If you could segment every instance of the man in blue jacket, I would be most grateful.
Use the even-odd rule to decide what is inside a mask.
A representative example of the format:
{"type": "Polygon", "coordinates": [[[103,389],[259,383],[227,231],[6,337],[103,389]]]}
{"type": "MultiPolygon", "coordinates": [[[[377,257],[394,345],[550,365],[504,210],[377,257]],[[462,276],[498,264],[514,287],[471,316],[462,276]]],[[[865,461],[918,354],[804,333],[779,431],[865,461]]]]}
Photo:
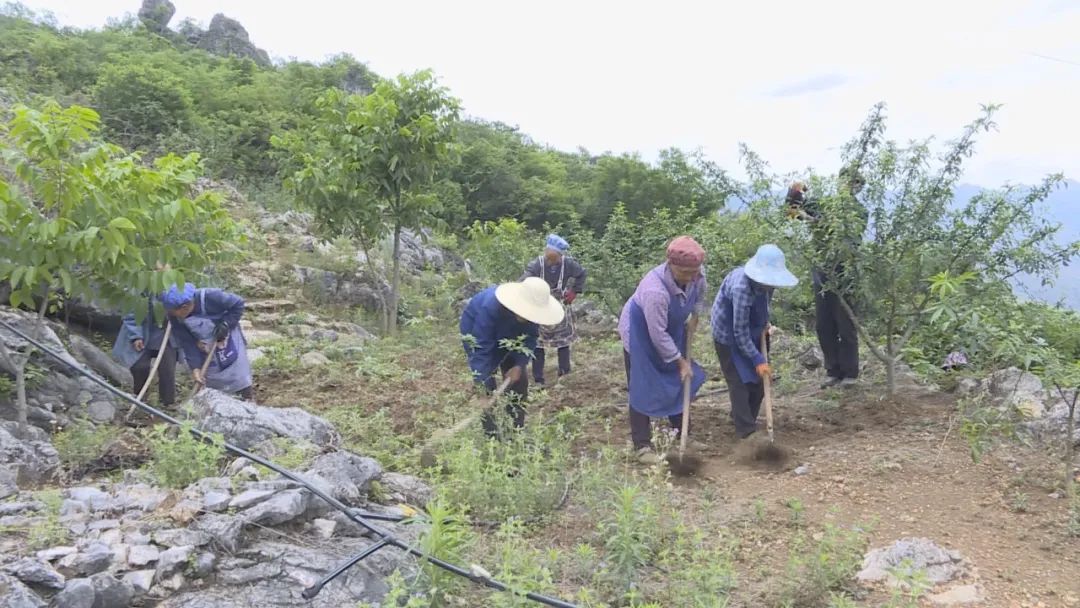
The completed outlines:
{"type": "MultiPolygon", "coordinates": [[[[509,384],[507,391],[512,396],[506,407],[507,414],[512,417],[515,427],[519,428],[524,425],[525,411],[522,403],[528,396],[528,379],[525,370],[536,347],[540,324],[553,325],[562,321],[564,313],[561,303],[550,295],[550,288],[545,280],[537,277],[529,277],[520,282],[489,287],[472,298],[462,314],[459,327],[463,345],[475,383],[482,386],[490,394],[498,386],[494,374],[498,370],[509,384]]],[[[489,411],[483,421],[485,432],[493,436],[497,429],[494,417],[489,411]]]]}
{"type": "Polygon", "coordinates": [[[246,350],[246,341],[240,328],[240,322],[244,309],[244,301],[240,296],[218,289],[206,288],[197,290],[190,282],[181,287],[174,284],[161,298],[174,324],[173,330],[177,343],[183,351],[196,383],[228,393],[236,393],[244,400],[252,400],[252,373],[246,350]],[[203,378],[202,367],[209,355],[212,359],[203,378]]]}
{"type": "Polygon", "coordinates": [[[155,318],[154,302],[152,298],[148,298],[146,315],[141,324],[136,321],[135,314],[128,314],[124,318],[113,348],[113,356],[130,370],[133,378],[133,392],[138,394],[148,381],[154,357],[161,357],[158,373],[159,404],[163,407],[170,407],[175,403],[176,397],[175,370],[177,361],[175,344],[171,336],[169,345],[162,345],[164,336],[163,325],[155,318]]]}

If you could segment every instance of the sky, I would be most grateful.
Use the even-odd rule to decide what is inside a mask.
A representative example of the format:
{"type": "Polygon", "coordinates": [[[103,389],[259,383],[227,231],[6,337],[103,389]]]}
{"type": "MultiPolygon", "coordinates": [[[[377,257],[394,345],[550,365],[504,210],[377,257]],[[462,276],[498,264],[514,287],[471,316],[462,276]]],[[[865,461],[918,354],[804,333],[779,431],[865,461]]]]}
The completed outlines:
{"type": "MultiPolygon", "coordinates": [[[[737,165],[739,142],[746,143],[781,173],[814,167],[820,172],[835,171],[841,149],[876,102],[886,101],[891,138],[901,141],[928,137],[951,138],[979,114],[981,103],[1004,104],[997,116],[999,130],[983,137],[963,179],[982,186],[1034,182],[1051,171],[1080,177],[1080,0],[909,0],[891,3],[856,0],[702,2],[698,1],[565,0],[525,3],[500,0],[435,0],[267,2],[263,0],[173,0],[178,8],[170,26],[190,17],[205,26],[217,11],[241,21],[254,43],[275,58],[317,61],[347,51],[382,76],[430,68],[463,103],[467,115],[517,125],[537,141],[564,150],[639,152],[648,160],[667,147],[698,149],[727,169],[737,165]]],[[[23,0],[25,7],[51,11],[62,25],[95,27],[138,10],[138,0],[23,0]]]]}

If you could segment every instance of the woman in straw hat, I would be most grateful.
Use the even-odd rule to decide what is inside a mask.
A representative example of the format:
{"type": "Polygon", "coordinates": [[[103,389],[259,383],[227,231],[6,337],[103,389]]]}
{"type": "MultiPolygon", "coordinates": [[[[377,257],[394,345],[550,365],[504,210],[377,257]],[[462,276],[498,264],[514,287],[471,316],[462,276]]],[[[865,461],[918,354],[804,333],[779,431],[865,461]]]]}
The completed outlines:
{"type": "MultiPolygon", "coordinates": [[[[536,347],[539,325],[555,325],[564,318],[563,304],[551,296],[548,284],[542,278],[530,277],[523,281],[492,286],[475,295],[469,302],[462,314],[459,327],[468,361],[475,382],[483,386],[489,393],[496,389],[495,370],[501,371],[504,380],[510,381],[507,391],[513,398],[508,402],[506,410],[518,429],[524,424],[525,412],[522,402],[528,397],[528,380],[525,369],[536,347]],[[518,347],[509,347],[512,342],[519,342],[518,347]]],[[[489,414],[484,417],[484,429],[490,436],[496,432],[497,426],[493,416],[489,414]]]]}
{"type": "Polygon", "coordinates": [[[650,465],[659,461],[652,449],[650,417],[667,417],[675,430],[681,429],[683,380],[690,377],[692,394],[696,394],[705,380],[704,370],[684,355],[689,340],[706,305],[705,294],[707,287],[702,269],[705,253],[702,247],[690,236],[680,236],[672,241],[667,248],[667,261],[652,269],[644,276],[633,295],[623,307],[619,323],[619,333],[622,340],[629,393],[629,414],[633,446],[639,462],[650,465]]]}
{"type": "Polygon", "coordinates": [[[764,396],[763,379],[772,373],[765,354],[761,352],[761,341],[769,327],[769,304],[775,287],[794,287],[799,281],[786,267],[784,254],[775,244],[761,245],[756,253],[744,266],[735,268],[726,276],[714,301],[711,313],[711,323],[715,348],[728,386],[731,403],[731,417],[740,438],[750,437],[756,430],[756,422],[764,396]]]}

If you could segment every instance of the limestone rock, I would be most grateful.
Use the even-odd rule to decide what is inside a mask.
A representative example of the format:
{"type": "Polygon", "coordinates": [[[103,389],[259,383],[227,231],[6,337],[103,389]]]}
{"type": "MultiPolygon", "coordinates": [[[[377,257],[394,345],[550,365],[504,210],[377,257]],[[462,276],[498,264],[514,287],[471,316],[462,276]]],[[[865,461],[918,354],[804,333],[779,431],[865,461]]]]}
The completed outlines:
{"type": "Polygon", "coordinates": [[[48,441],[48,435],[34,427],[27,427],[25,438],[20,438],[17,424],[3,421],[0,425],[0,493],[10,497],[12,488],[17,484],[28,485],[37,485],[51,477],[59,465],[59,457],[57,451],[48,441]]]}
{"type": "Polygon", "coordinates": [[[231,499],[228,507],[236,509],[245,509],[269,498],[276,492],[276,490],[264,489],[249,489],[231,499]]]}
{"type": "Polygon", "coordinates": [[[433,490],[427,483],[417,477],[391,472],[382,473],[380,481],[385,492],[389,494],[393,500],[421,507],[425,506],[433,498],[433,490]]]}
{"type": "Polygon", "coordinates": [[[991,397],[998,404],[1013,408],[1032,418],[1040,418],[1045,412],[1044,400],[1047,396],[1041,380],[1035,375],[1017,368],[1013,367],[993,373],[987,378],[985,383],[991,397]]]}
{"type": "Polygon", "coordinates": [[[152,545],[134,545],[129,548],[128,555],[128,564],[134,567],[139,567],[146,566],[157,561],[160,553],[159,549],[152,545]]]}
{"type": "Polygon", "coordinates": [[[955,580],[965,575],[969,569],[969,564],[960,553],[942,548],[927,538],[906,538],[897,541],[891,546],[872,550],[865,556],[862,569],[857,575],[858,581],[867,583],[884,581],[889,583],[896,582],[889,570],[900,566],[908,559],[912,568],[924,570],[930,583],[939,584],[955,580]]]}
{"type": "Polygon", "coordinates": [[[942,593],[930,595],[929,599],[932,604],[936,606],[954,606],[971,605],[981,603],[984,599],[982,591],[980,587],[973,584],[954,587],[942,593]]]}
{"type": "Polygon", "coordinates": [[[147,29],[158,34],[166,33],[168,24],[174,15],[176,11],[174,4],[168,0],[143,0],[142,5],[138,12],[138,16],[147,29]]]}
{"type": "Polygon", "coordinates": [[[311,368],[324,367],[331,364],[331,360],[322,353],[317,351],[311,351],[301,356],[300,361],[302,367],[307,368],[311,368]]]}
{"type": "Polygon", "coordinates": [[[204,431],[222,433],[227,441],[241,448],[246,449],[273,437],[282,437],[307,440],[317,445],[330,446],[340,443],[340,437],[331,424],[324,419],[297,408],[278,408],[264,407],[238,400],[215,390],[202,390],[194,400],[196,414],[200,421],[199,427],[204,431]]]}
{"type": "Polygon", "coordinates": [[[93,582],[88,578],[78,578],[80,579],[69,580],[64,589],[53,598],[52,603],[53,608],[93,608],[95,600],[96,594],[93,582]]]}
{"type": "Polygon", "coordinates": [[[229,553],[235,553],[240,547],[243,522],[239,517],[221,514],[211,513],[201,517],[192,524],[193,529],[206,534],[211,537],[211,545],[229,553]]]}
{"type": "Polygon", "coordinates": [[[155,573],[155,570],[140,570],[138,571],[129,572],[122,577],[125,582],[131,585],[136,595],[143,595],[149,592],[152,587],[155,573]]]}
{"type": "Polygon", "coordinates": [[[317,477],[329,482],[331,494],[346,504],[355,505],[362,503],[370,487],[371,481],[379,479],[382,474],[381,466],[373,459],[357,455],[347,451],[338,451],[322,455],[314,460],[311,467],[305,472],[305,477],[317,477]]]}
{"type": "Polygon", "coordinates": [[[190,546],[175,547],[162,552],[159,556],[155,576],[155,580],[162,581],[170,578],[177,574],[181,573],[187,565],[189,560],[194,553],[195,547],[190,546]]]}
{"type": "Polygon", "coordinates": [[[261,66],[268,66],[272,63],[267,52],[258,48],[252,43],[246,30],[239,22],[218,12],[212,19],[208,29],[198,40],[198,46],[208,52],[222,56],[234,56],[251,59],[261,66]]]}
{"type": "Polygon", "coordinates": [[[65,577],[54,569],[47,563],[37,559],[25,558],[3,567],[3,571],[25,583],[58,590],[63,589],[66,581],[65,577]]]}
{"type": "Polygon", "coordinates": [[[132,584],[124,580],[115,578],[112,574],[100,573],[89,578],[94,590],[94,608],[126,608],[130,606],[135,593],[132,584]]]}
{"type": "Polygon", "coordinates": [[[44,601],[17,579],[11,576],[0,573],[0,604],[5,608],[43,608],[47,605],[44,601]]]}
{"type": "Polygon", "coordinates": [[[308,507],[310,491],[295,489],[281,492],[243,512],[242,517],[246,521],[263,525],[277,525],[291,521],[304,514],[308,507]]]}

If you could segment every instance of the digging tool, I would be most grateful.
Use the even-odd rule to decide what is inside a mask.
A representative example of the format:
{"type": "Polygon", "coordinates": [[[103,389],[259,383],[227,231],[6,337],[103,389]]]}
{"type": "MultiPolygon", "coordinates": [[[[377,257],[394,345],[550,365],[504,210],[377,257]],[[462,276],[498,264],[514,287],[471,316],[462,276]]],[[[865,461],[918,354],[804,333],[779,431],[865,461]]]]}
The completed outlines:
{"type": "MultiPolygon", "coordinates": [[[[149,387],[156,376],[162,358],[163,350],[169,347],[168,343],[171,331],[171,321],[167,320],[164,334],[158,354],[154,361],[147,379],[141,389],[136,398],[137,401],[142,401],[149,387]]],[[[133,403],[125,416],[125,422],[130,419],[136,407],[133,403]]]]}
{"type": "Polygon", "coordinates": [[[214,352],[217,350],[217,343],[213,341],[210,352],[206,353],[206,358],[201,368],[201,374],[202,382],[196,382],[193,390],[187,400],[188,401],[192,400],[198,393],[201,389],[205,387],[206,374],[212,360],[214,352]]]}
{"type": "MultiPolygon", "coordinates": [[[[772,405],[772,380],[771,373],[762,378],[764,395],[763,402],[765,413],[768,442],[760,444],[756,449],[753,460],[781,464],[789,458],[789,452],[775,444],[772,405]]],[[[761,343],[761,352],[769,364],[769,355],[767,347],[767,331],[762,334],[761,343]]]]}
{"type": "Polygon", "coordinates": [[[701,458],[694,454],[686,455],[687,448],[690,414],[690,404],[693,378],[692,363],[690,356],[690,345],[691,339],[690,330],[688,327],[684,357],[691,362],[691,376],[683,380],[683,397],[682,422],[679,447],[677,455],[669,453],[667,457],[669,469],[674,475],[685,476],[693,475],[701,467],[701,458]]]}
{"type": "Polygon", "coordinates": [[[496,406],[500,397],[510,385],[510,379],[506,378],[495,390],[488,408],[474,412],[464,418],[452,427],[436,431],[421,450],[420,463],[423,468],[431,468],[437,464],[437,450],[442,443],[473,424],[478,417],[483,414],[485,410],[496,406]]]}

